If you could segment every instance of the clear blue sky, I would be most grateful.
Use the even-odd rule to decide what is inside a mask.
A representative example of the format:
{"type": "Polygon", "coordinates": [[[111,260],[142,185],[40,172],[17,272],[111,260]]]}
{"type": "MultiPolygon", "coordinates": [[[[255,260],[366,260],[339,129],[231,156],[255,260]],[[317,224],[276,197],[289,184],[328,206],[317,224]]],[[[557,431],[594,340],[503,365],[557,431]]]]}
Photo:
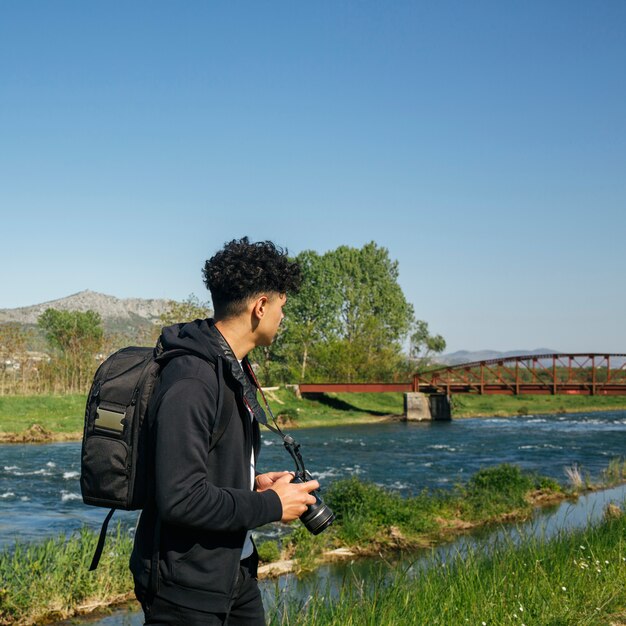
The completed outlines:
{"type": "Polygon", "coordinates": [[[205,259],[226,241],[247,234],[253,239],[273,239],[294,253],[376,241],[399,261],[402,287],[418,314],[447,339],[449,349],[546,349],[626,352],[625,236],[626,232],[626,4],[623,0],[477,1],[158,2],[8,1],[0,3],[0,208],[2,216],[0,309],[35,304],[89,289],[121,297],[185,298],[192,293],[205,298],[200,269],[205,259]]]}

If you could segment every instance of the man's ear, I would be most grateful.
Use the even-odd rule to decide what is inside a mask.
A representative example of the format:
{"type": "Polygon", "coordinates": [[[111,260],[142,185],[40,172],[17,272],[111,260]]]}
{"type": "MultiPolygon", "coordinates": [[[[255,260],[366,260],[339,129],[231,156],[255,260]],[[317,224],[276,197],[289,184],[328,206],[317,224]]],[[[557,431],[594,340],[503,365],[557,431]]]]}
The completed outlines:
{"type": "Polygon", "coordinates": [[[257,298],[254,304],[253,311],[256,318],[260,320],[264,317],[268,300],[268,298],[265,294],[257,298]]]}

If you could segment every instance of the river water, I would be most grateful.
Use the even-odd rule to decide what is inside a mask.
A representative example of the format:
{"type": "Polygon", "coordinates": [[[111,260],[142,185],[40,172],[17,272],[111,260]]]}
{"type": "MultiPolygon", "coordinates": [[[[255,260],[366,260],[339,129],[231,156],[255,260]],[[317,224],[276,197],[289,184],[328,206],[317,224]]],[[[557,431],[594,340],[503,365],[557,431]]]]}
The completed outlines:
{"type": "MultiPolygon", "coordinates": [[[[506,462],[553,477],[562,482],[566,479],[564,467],[578,465],[593,478],[597,477],[611,459],[622,457],[626,452],[626,411],[581,414],[541,415],[506,418],[473,418],[442,422],[409,424],[397,422],[384,424],[295,430],[293,434],[301,444],[301,451],[308,469],[324,485],[336,479],[355,475],[406,494],[418,492],[424,488],[447,488],[464,481],[480,468],[506,462]]],[[[79,489],[80,443],[58,443],[42,445],[0,445],[0,547],[8,547],[16,541],[36,540],[72,531],[86,524],[96,530],[106,514],[106,510],[83,505],[79,489]]],[[[292,462],[276,436],[265,431],[259,471],[293,469],[292,462]]],[[[118,512],[115,517],[131,530],[138,515],[134,512],[118,512]]],[[[277,529],[265,529],[263,534],[273,534],[277,529]]]]}

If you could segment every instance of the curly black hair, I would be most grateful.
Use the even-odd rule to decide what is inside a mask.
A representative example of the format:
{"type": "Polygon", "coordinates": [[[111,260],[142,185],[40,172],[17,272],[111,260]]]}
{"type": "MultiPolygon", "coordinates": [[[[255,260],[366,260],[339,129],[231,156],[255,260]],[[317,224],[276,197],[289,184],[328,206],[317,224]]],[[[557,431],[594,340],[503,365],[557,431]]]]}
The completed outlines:
{"type": "Polygon", "coordinates": [[[255,242],[251,243],[247,236],[239,240],[235,239],[225,244],[223,249],[206,261],[202,272],[205,285],[211,294],[216,318],[223,319],[238,315],[243,311],[248,300],[264,292],[281,294],[298,292],[302,280],[300,266],[296,261],[289,260],[287,252],[270,241],[255,242]]]}

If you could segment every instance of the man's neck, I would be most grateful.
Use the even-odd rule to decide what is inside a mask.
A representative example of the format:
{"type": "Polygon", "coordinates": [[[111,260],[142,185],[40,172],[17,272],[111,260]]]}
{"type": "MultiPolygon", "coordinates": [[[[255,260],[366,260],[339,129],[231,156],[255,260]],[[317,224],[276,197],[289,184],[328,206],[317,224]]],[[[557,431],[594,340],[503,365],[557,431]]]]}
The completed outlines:
{"type": "Polygon", "coordinates": [[[237,359],[240,361],[256,346],[246,325],[236,318],[231,319],[215,321],[215,326],[229,345],[237,359]]]}

